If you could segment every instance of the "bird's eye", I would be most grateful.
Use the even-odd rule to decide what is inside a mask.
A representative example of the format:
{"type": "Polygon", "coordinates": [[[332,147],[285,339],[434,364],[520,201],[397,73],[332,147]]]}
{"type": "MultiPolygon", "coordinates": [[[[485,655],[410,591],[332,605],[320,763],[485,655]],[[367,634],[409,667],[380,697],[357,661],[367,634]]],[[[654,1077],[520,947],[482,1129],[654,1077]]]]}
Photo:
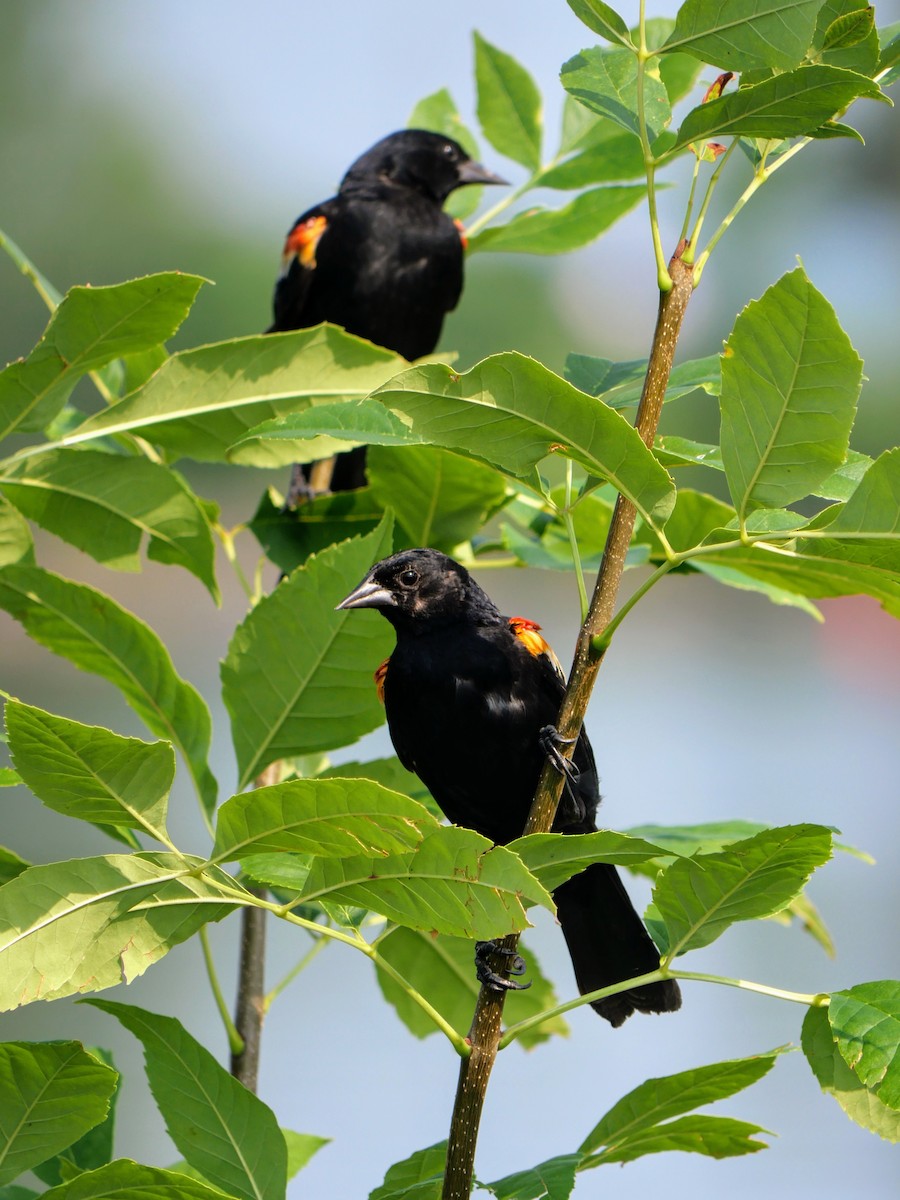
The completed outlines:
{"type": "Polygon", "coordinates": [[[419,579],[419,575],[417,571],[413,569],[407,569],[400,574],[399,579],[400,583],[408,587],[415,585],[419,579]]]}
{"type": "Polygon", "coordinates": [[[446,157],[451,158],[455,157],[455,147],[449,143],[445,143],[442,148],[442,152],[446,157]]]}

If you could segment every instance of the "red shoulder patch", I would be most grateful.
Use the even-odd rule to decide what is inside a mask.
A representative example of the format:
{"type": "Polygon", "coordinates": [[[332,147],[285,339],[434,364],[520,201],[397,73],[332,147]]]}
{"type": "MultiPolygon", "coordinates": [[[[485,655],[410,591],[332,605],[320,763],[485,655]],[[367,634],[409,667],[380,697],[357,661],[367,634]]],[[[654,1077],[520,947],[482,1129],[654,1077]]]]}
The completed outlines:
{"type": "Polygon", "coordinates": [[[541,626],[532,620],[522,617],[510,617],[509,622],[510,629],[532,656],[537,657],[544,655],[548,658],[559,675],[563,676],[562,667],[552,649],[541,633],[541,626]]]}
{"type": "Polygon", "coordinates": [[[460,219],[455,219],[454,224],[459,232],[460,240],[464,250],[468,248],[468,239],[465,227],[460,219]]]}
{"type": "Polygon", "coordinates": [[[384,705],[384,693],[385,683],[390,657],[381,663],[374,673],[374,680],[379,701],[384,705]]]}
{"type": "Polygon", "coordinates": [[[292,257],[296,256],[304,268],[313,269],[316,265],[315,253],[319,242],[327,227],[327,219],[320,215],[297,223],[289,233],[284,246],[283,260],[286,267],[292,257]]]}

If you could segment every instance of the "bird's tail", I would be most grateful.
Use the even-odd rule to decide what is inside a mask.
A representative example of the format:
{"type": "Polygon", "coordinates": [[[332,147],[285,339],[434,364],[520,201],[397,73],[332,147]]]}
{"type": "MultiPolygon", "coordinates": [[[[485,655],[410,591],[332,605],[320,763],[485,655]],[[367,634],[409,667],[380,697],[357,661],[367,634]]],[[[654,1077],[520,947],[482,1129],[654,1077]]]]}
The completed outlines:
{"type": "MultiPolygon", "coordinates": [[[[615,868],[609,864],[595,863],[557,888],[554,894],[558,915],[571,957],[580,994],[584,994],[657,969],[659,965],[659,953],[631,902],[615,868]]],[[[635,1010],[650,1013],[675,1011],[681,1006],[681,996],[676,980],[666,980],[642,985],[592,1003],[591,1007],[615,1027],[620,1026],[635,1010]]]]}

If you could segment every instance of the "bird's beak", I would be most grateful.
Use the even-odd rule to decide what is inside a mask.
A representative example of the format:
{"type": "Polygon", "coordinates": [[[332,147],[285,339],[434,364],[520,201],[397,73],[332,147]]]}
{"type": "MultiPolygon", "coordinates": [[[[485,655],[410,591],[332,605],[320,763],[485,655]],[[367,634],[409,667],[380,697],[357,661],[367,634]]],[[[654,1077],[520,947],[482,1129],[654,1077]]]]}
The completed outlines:
{"type": "Polygon", "coordinates": [[[367,608],[396,607],[396,601],[390,591],[381,585],[367,578],[336,606],[336,611],[360,608],[367,608]]]}
{"type": "Polygon", "coordinates": [[[509,182],[489,170],[479,163],[470,160],[459,167],[458,176],[461,185],[470,184],[485,184],[509,186],[509,182]]]}

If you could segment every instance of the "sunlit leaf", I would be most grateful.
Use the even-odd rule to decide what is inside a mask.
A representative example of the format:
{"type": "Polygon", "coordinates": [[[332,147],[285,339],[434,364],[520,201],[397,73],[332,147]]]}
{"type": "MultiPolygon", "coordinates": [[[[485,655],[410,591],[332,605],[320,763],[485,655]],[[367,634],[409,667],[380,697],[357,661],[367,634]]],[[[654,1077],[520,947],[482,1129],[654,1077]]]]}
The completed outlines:
{"type": "Polygon", "coordinates": [[[278,851],[334,856],[391,854],[414,848],[426,833],[438,827],[435,819],[420,803],[365,779],[297,779],[241,794],[226,802],[219,811],[213,860],[229,862],[248,854],[278,851]]]}
{"type": "Polygon", "coordinates": [[[0,439],[17,429],[22,432],[42,429],[60,411],[80,377],[122,355],[147,348],[171,337],[185,318],[204,280],[197,276],[167,272],[108,287],[74,287],[56,309],[40,342],[27,359],[13,363],[0,373],[0,439]]]}
{"type": "Polygon", "coordinates": [[[126,457],[89,450],[57,450],[21,461],[0,475],[0,490],[20,511],[46,529],[88,553],[104,566],[125,571],[140,571],[140,544],[147,538],[147,555],[151,560],[181,565],[201,580],[217,601],[218,595],[214,571],[214,542],[205,510],[181,477],[169,468],[141,457],[126,457]]]}
{"type": "Polygon", "coordinates": [[[0,888],[0,1012],[32,1002],[101,989],[135,979],[172,947],[194,934],[205,922],[222,919],[234,906],[224,889],[241,891],[226,875],[212,871],[192,875],[203,861],[164,854],[110,855],[30,867],[0,888]]]}
{"type": "Polygon", "coordinates": [[[171,744],[164,742],[146,743],[137,739],[123,737],[103,727],[88,726],[13,700],[4,709],[12,758],[25,784],[52,810],[96,824],[118,826],[146,832],[158,840],[165,840],[167,800],[175,774],[175,759],[171,744]]]}
{"type": "Polygon", "coordinates": [[[183,755],[207,810],[214,806],[217,786],[207,764],[212,725],[207,707],[197,691],[177,675],[165,646],[151,629],[105,594],[35,567],[11,566],[0,569],[0,606],[22,624],[30,638],[73,663],[77,668],[102,676],[121,690],[126,700],[154,734],[172,741],[183,755]]]}

